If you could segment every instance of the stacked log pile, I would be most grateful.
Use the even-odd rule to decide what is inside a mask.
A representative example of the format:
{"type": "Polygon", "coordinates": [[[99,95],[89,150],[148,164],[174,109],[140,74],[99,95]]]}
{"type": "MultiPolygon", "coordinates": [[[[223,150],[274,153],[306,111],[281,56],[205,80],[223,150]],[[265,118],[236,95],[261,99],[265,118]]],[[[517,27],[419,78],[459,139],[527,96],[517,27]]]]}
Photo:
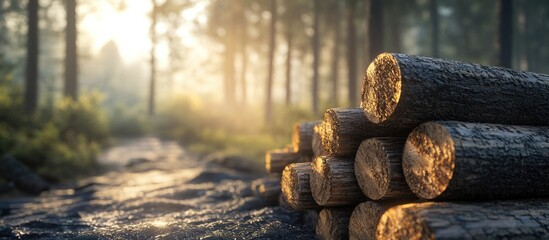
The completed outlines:
{"type": "Polygon", "coordinates": [[[273,172],[273,156],[266,159],[266,168],[273,173],[282,171],[281,184],[283,202],[293,209],[307,211],[315,216],[317,237],[321,239],[370,239],[479,238],[549,238],[549,190],[549,76],[545,75],[433,58],[384,53],[378,56],[367,68],[363,83],[361,108],[334,108],[326,110],[323,121],[298,124],[294,130],[291,152],[295,158],[285,157],[273,172]]]}

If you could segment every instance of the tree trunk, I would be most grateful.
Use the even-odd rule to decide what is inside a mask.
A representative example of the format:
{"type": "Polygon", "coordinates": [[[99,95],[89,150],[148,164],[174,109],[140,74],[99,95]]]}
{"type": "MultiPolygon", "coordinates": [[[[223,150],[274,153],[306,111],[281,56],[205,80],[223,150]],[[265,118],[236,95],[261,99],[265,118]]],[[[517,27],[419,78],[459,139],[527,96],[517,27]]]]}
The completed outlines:
{"type": "Polygon", "coordinates": [[[291,23],[291,21],[288,21],[287,39],[287,48],[286,69],[286,97],[285,95],[286,105],[290,106],[291,102],[291,71],[292,65],[291,60],[292,62],[293,35],[293,31],[291,23]]]}
{"type": "Polygon", "coordinates": [[[438,0],[431,0],[430,7],[431,28],[432,27],[431,33],[432,43],[432,48],[431,52],[432,56],[436,58],[440,56],[439,49],[439,23],[438,4],[438,0]]]}
{"type": "Polygon", "coordinates": [[[266,152],[265,158],[266,168],[267,173],[281,173],[288,164],[300,162],[306,162],[310,161],[310,158],[303,157],[303,156],[296,152],[292,151],[288,149],[277,149],[271,150],[266,152]]]}
{"type": "Polygon", "coordinates": [[[513,0],[499,0],[499,61],[499,65],[508,68],[512,68],[512,52],[513,48],[512,44],[513,14],[513,0]]]}
{"type": "Polygon", "coordinates": [[[150,31],[151,42],[150,57],[150,78],[149,89],[148,110],[149,116],[153,116],[155,113],[156,88],[156,50],[157,40],[156,31],[157,15],[157,11],[158,6],[157,5],[156,0],[151,0],[152,4],[152,11],[150,31]]]}
{"type": "Polygon", "coordinates": [[[270,123],[272,119],[272,90],[274,70],[275,50],[276,43],[275,41],[277,14],[277,0],[271,0],[271,10],[270,8],[271,14],[270,34],[269,43],[269,60],[267,81],[266,85],[265,113],[265,119],[266,123],[270,123]]]}
{"type": "Polygon", "coordinates": [[[65,69],[65,73],[64,92],[65,96],[70,98],[77,101],[78,95],[78,81],[77,77],[78,73],[77,54],[77,40],[76,17],[76,0],[66,0],[66,36],[65,69]]]}
{"type": "Polygon", "coordinates": [[[376,229],[380,220],[380,219],[385,211],[392,207],[402,203],[406,203],[406,201],[400,200],[395,200],[391,201],[370,201],[364,202],[355,207],[350,217],[349,224],[349,240],[376,240],[376,229]]]}
{"type": "Polygon", "coordinates": [[[492,67],[454,61],[399,54],[381,54],[369,67],[363,84],[362,105],[368,119],[373,122],[388,126],[397,126],[411,129],[423,122],[438,119],[477,122],[529,125],[549,125],[549,81],[549,75],[517,71],[505,68],[492,67]]]}
{"type": "Polygon", "coordinates": [[[316,238],[322,240],[347,240],[349,235],[349,228],[348,226],[350,217],[352,212],[352,208],[325,208],[320,211],[318,217],[316,227],[316,238]]]}
{"type": "Polygon", "coordinates": [[[313,131],[312,142],[312,146],[313,156],[314,158],[327,155],[327,153],[324,149],[324,147],[322,144],[322,133],[324,128],[322,122],[314,126],[313,131]]]}
{"type": "Polygon", "coordinates": [[[370,13],[369,18],[370,16],[369,23],[369,45],[370,59],[372,60],[379,54],[383,52],[383,0],[370,0],[370,13]]]}
{"type": "Polygon", "coordinates": [[[397,128],[380,126],[369,121],[364,114],[364,111],[360,108],[332,108],[327,110],[324,116],[324,130],[322,134],[322,144],[329,155],[336,156],[347,156],[354,157],[358,148],[363,140],[373,137],[392,136],[406,136],[409,130],[397,128]]]}
{"type": "MultiPolygon", "coordinates": [[[[397,52],[401,52],[401,35],[402,31],[401,26],[402,17],[404,14],[400,12],[402,7],[394,3],[397,3],[393,1],[393,4],[389,4],[390,14],[391,17],[389,22],[390,24],[390,31],[392,43],[392,51],[397,52]]],[[[372,59],[376,56],[374,56],[370,59],[372,59]]]]}
{"type": "Polygon", "coordinates": [[[277,205],[281,191],[280,182],[280,177],[265,177],[252,181],[251,186],[255,196],[257,196],[261,198],[270,205],[277,205]]]}
{"type": "Polygon", "coordinates": [[[441,122],[424,123],[416,128],[408,137],[403,153],[403,168],[406,179],[412,191],[418,196],[424,199],[496,199],[518,197],[526,197],[549,196],[549,158],[549,147],[549,127],[515,126],[508,125],[453,122],[441,122]]]}
{"type": "Polygon", "coordinates": [[[313,152],[312,147],[312,139],[313,135],[314,127],[320,123],[320,121],[315,121],[313,122],[307,122],[295,124],[292,136],[293,151],[298,153],[304,156],[308,156],[308,157],[312,156],[313,152]]]}
{"type": "Polygon", "coordinates": [[[516,200],[510,201],[453,203],[443,202],[432,202],[409,204],[402,205],[391,208],[384,213],[377,228],[377,239],[460,239],[464,238],[473,239],[549,239],[549,203],[545,200],[516,200]]]}
{"type": "Polygon", "coordinates": [[[242,23],[241,25],[242,29],[241,38],[241,53],[240,51],[241,57],[241,66],[240,79],[240,83],[242,98],[242,105],[246,105],[247,103],[247,81],[246,77],[247,71],[247,67],[248,61],[246,48],[248,43],[248,35],[246,18],[243,15],[241,18],[242,23]]]}
{"type": "Polygon", "coordinates": [[[362,142],[357,152],[355,159],[355,173],[359,185],[365,195],[372,200],[389,199],[408,197],[414,196],[407,184],[402,169],[402,153],[404,146],[405,138],[396,138],[383,137],[379,138],[370,138],[362,142]]]}
{"type": "Polygon", "coordinates": [[[356,32],[354,12],[356,7],[356,0],[348,0],[347,11],[347,54],[348,76],[348,97],[349,105],[353,106],[357,100],[357,72],[356,41],[356,32]]]}
{"type": "Polygon", "coordinates": [[[38,104],[38,68],[39,46],[39,33],[38,22],[39,0],[29,0],[27,8],[28,14],[28,22],[27,45],[27,56],[26,73],[25,96],[25,108],[26,112],[31,114],[35,112],[38,104]]]}
{"type": "Polygon", "coordinates": [[[331,101],[330,101],[333,106],[338,106],[338,98],[339,98],[338,94],[339,88],[338,84],[339,70],[339,65],[341,42],[341,5],[338,0],[336,4],[337,8],[333,11],[336,11],[334,29],[334,41],[332,61],[332,74],[331,78],[332,82],[331,97],[331,101]]]}
{"type": "Polygon", "coordinates": [[[312,171],[311,176],[311,191],[314,199],[319,205],[327,207],[344,206],[353,205],[366,200],[366,199],[359,187],[354,173],[354,168],[353,159],[349,158],[317,157],[311,164],[312,171]]]}
{"type": "Polygon", "coordinates": [[[320,51],[320,42],[319,25],[320,5],[321,1],[313,1],[314,7],[314,11],[313,28],[314,34],[312,39],[313,53],[313,67],[312,92],[312,113],[317,114],[319,110],[319,99],[318,95],[319,83],[319,73],[320,51]]]}
{"type": "Polygon", "coordinates": [[[281,186],[283,195],[285,200],[292,208],[297,210],[314,209],[319,207],[317,203],[314,200],[311,194],[310,182],[311,168],[311,164],[308,162],[304,163],[294,163],[287,166],[284,170],[282,174],[281,186]]]}

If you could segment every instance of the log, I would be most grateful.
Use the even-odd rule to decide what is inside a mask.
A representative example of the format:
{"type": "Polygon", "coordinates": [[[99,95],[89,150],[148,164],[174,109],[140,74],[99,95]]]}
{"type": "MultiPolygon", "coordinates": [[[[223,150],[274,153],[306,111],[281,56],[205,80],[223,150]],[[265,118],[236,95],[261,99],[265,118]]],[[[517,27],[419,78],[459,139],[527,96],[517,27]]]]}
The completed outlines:
{"type": "Polygon", "coordinates": [[[373,137],[396,136],[400,136],[404,137],[410,132],[408,130],[397,127],[392,127],[380,126],[369,121],[361,108],[331,108],[326,111],[324,117],[324,130],[322,134],[322,143],[327,153],[332,156],[355,156],[357,150],[360,144],[364,139],[373,137]]]}
{"type": "Polygon", "coordinates": [[[313,128],[312,144],[313,158],[315,158],[319,156],[323,156],[327,155],[327,153],[324,148],[322,144],[322,133],[324,128],[322,122],[318,124],[313,128]]]}
{"type": "Polygon", "coordinates": [[[343,239],[347,240],[349,237],[349,219],[352,212],[352,208],[324,208],[319,213],[317,222],[316,227],[316,238],[323,240],[323,239],[330,240],[336,240],[343,239]]]}
{"type": "Polygon", "coordinates": [[[295,152],[289,149],[277,149],[273,150],[266,151],[265,160],[265,165],[267,173],[276,173],[280,174],[284,169],[286,165],[293,163],[310,161],[309,158],[306,158],[295,152]]]}
{"type": "Polygon", "coordinates": [[[384,239],[512,239],[549,239],[549,202],[545,200],[521,200],[519,201],[506,201],[471,203],[429,202],[400,205],[389,209],[383,215],[377,228],[377,239],[384,239]]]}
{"type": "Polygon", "coordinates": [[[389,137],[384,138],[371,138],[363,141],[359,147],[355,159],[355,175],[362,191],[368,198],[373,200],[402,198],[414,196],[407,184],[402,169],[402,153],[404,146],[405,138],[389,137]]]}
{"type": "Polygon", "coordinates": [[[549,196],[549,127],[521,126],[490,124],[468,123],[452,121],[442,121],[424,123],[416,128],[409,136],[405,144],[403,155],[403,169],[406,180],[414,193],[422,199],[497,199],[521,197],[549,196]]]}
{"type": "Polygon", "coordinates": [[[388,200],[384,201],[370,201],[364,202],[356,206],[352,213],[350,217],[349,224],[349,239],[354,240],[376,240],[376,229],[378,225],[380,219],[384,212],[390,208],[399,204],[406,203],[406,201],[400,200],[388,200]]]}
{"type": "Polygon", "coordinates": [[[283,195],[285,200],[291,208],[298,210],[314,209],[319,207],[314,200],[311,194],[310,182],[311,167],[309,162],[304,163],[294,163],[287,166],[284,170],[282,174],[281,186],[283,195]]]}
{"type": "Polygon", "coordinates": [[[251,182],[251,187],[254,195],[263,199],[270,204],[276,204],[279,200],[279,196],[281,192],[281,188],[280,186],[281,182],[280,177],[276,176],[266,177],[257,179],[251,182]]]}
{"type": "Polygon", "coordinates": [[[313,154],[312,144],[313,130],[314,126],[320,123],[320,121],[314,121],[312,122],[307,122],[295,124],[292,136],[292,144],[294,152],[296,152],[302,155],[309,156],[313,154]]]}
{"type": "Polygon", "coordinates": [[[434,120],[456,120],[460,121],[528,125],[549,125],[549,75],[527,72],[523,72],[505,68],[485,66],[470,63],[393,53],[385,53],[377,56],[369,66],[365,74],[363,84],[361,105],[370,121],[388,126],[399,126],[411,129],[424,122],[434,120]]]}
{"type": "Polygon", "coordinates": [[[316,229],[316,227],[318,220],[320,210],[316,209],[312,209],[314,210],[307,210],[304,215],[304,224],[312,229],[316,229]]]}
{"type": "Polygon", "coordinates": [[[7,180],[13,182],[16,188],[26,193],[33,194],[38,194],[42,192],[50,189],[49,183],[47,182],[38,175],[30,170],[29,168],[19,161],[10,155],[5,155],[0,158],[0,176],[4,177],[7,180]]]}
{"type": "Polygon", "coordinates": [[[366,200],[366,198],[358,185],[354,172],[354,166],[353,159],[347,158],[339,158],[323,156],[315,158],[311,165],[312,169],[311,178],[311,191],[314,199],[319,205],[329,207],[354,205],[366,200]]]}

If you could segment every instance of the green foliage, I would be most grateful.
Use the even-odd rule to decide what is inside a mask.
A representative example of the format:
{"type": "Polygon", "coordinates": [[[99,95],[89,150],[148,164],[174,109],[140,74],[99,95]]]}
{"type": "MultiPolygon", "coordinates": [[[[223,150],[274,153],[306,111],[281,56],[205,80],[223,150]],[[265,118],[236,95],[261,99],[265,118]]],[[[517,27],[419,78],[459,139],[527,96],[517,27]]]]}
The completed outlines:
{"type": "Polygon", "coordinates": [[[109,129],[111,134],[118,137],[134,137],[141,136],[150,132],[151,124],[146,114],[143,110],[139,108],[121,105],[117,105],[109,114],[109,129]]]}
{"type": "Polygon", "coordinates": [[[202,101],[198,98],[186,97],[169,102],[163,105],[154,121],[154,129],[160,136],[170,138],[186,144],[191,151],[207,153],[216,152],[245,156],[262,162],[265,151],[269,149],[282,147],[290,142],[294,122],[315,119],[308,111],[298,108],[279,106],[275,107],[274,117],[272,123],[266,127],[263,123],[263,111],[249,107],[231,107],[202,101]]]}

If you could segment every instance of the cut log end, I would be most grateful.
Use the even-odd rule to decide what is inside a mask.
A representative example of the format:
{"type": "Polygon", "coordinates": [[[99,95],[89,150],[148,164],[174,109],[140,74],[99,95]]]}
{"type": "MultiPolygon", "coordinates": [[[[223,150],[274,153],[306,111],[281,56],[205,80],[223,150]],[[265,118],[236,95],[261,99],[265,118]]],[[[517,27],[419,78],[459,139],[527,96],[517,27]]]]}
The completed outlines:
{"type": "Polygon", "coordinates": [[[399,63],[392,54],[384,53],[377,56],[374,60],[368,67],[363,80],[362,97],[361,107],[363,108],[368,119],[375,123],[380,123],[385,121],[392,114],[399,102],[402,84],[401,81],[401,73],[399,63]]]}
{"type": "Polygon", "coordinates": [[[372,240],[376,239],[376,230],[379,220],[386,209],[384,205],[369,201],[359,204],[354,210],[350,218],[349,225],[349,239],[354,240],[372,240]]]}
{"type": "Polygon", "coordinates": [[[322,133],[324,130],[323,122],[318,124],[314,126],[313,130],[312,143],[313,157],[323,156],[327,154],[322,143],[322,133]]]}
{"type": "Polygon", "coordinates": [[[403,155],[403,169],[406,180],[412,191],[419,197],[425,199],[433,199],[439,196],[445,191],[449,184],[452,177],[455,166],[455,145],[451,135],[445,127],[435,122],[429,122],[420,125],[410,134],[405,144],[403,155]]]}
{"type": "Polygon", "coordinates": [[[309,182],[311,171],[310,163],[295,163],[293,164],[287,165],[282,174],[282,178],[281,183],[282,193],[286,202],[291,208],[296,209],[312,209],[318,207],[311,194],[310,184],[309,182]]]}
{"type": "Polygon", "coordinates": [[[368,198],[376,200],[382,198],[387,192],[389,184],[389,159],[382,143],[377,139],[374,138],[363,141],[361,144],[355,158],[355,173],[359,185],[363,192],[368,198]]]}
{"type": "Polygon", "coordinates": [[[324,206],[329,199],[331,195],[331,183],[329,178],[330,166],[326,162],[328,158],[324,157],[316,157],[311,164],[312,171],[311,172],[311,190],[314,200],[320,205],[324,206]]]}
{"type": "Polygon", "coordinates": [[[284,169],[285,166],[291,163],[302,162],[309,160],[304,158],[297,153],[294,152],[289,149],[277,149],[271,150],[266,152],[265,159],[265,168],[268,173],[276,173],[280,174],[284,169]]]}
{"type": "Polygon", "coordinates": [[[322,136],[322,144],[324,148],[324,152],[331,153],[337,152],[339,145],[339,122],[338,115],[334,109],[329,109],[325,112],[324,116],[322,136]]]}
{"type": "Polygon", "coordinates": [[[316,225],[316,237],[319,239],[348,239],[349,227],[348,229],[349,219],[353,209],[346,208],[325,208],[319,213],[316,225]]]}
{"type": "Polygon", "coordinates": [[[312,122],[308,122],[298,123],[294,125],[292,136],[292,145],[293,151],[301,154],[302,155],[312,155],[313,152],[312,147],[313,128],[321,121],[314,121],[312,122]]]}

